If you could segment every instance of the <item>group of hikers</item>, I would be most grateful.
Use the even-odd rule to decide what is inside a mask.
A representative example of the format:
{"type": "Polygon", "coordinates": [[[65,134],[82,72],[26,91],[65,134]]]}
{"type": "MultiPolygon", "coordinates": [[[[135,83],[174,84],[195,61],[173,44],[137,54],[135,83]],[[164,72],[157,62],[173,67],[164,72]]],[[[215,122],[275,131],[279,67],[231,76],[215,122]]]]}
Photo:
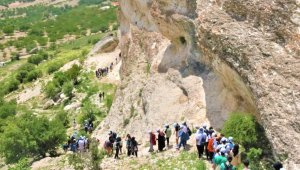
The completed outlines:
{"type": "MultiPolygon", "coordinates": [[[[110,131],[108,135],[108,140],[105,141],[104,146],[103,146],[106,151],[108,155],[112,155],[115,149],[115,154],[114,158],[117,159],[119,159],[119,154],[122,154],[122,151],[123,145],[121,137],[116,134],[116,132],[114,132],[110,131]]],[[[138,145],[139,145],[135,139],[135,137],[131,137],[130,134],[127,134],[126,139],[126,144],[127,154],[128,156],[135,155],[137,158],[138,154],[138,145]]]]}
{"type": "Polygon", "coordinates": [[[69,150],[75,153],[77,152],[81,153],[86,152],[89,148],[89,142],[87,137],[83,136],[78,137],[77,133],[75,133],[71,136],[70,136],[66,144],[63,145],[63,148],[65,152],[69,150]]]}
{"type": "MultiPolygon", "coordinates": [[[[105,76],[110,72],[108,71],[112,71],[114,66],[114,62],[111,62],[109,65],[109,66],[101,68],[96,69],[95,74],[97,78],[100,78],[105,76]]],[[[117,56],[115,59],[115,65],[117,65],[119,61],[117,56]]],[[[121,58],[121,52],[119,55],[119,58],[121,58]]]]}
{"type": "MultiPolygon", "coordinates": [[[[63,149],[65,152],[69,150],[75,153],[76,152],[81,152],[79,153],[86,152],[89,148],[89,141],[87,137],[83,136],[79,136],[77,131],[76,128],[76,121],[77,120],[73,119],[74,128],[74,132],[69,138],[67,142],[63,145],[63,149]]],[[[94,126],[92,119],[87,119],[89,120],[84,120],[83,127],[84,127],[83,129],[86,133],[90,133],[91,134],[93,132],[94,126]]]]}
{"type": "MultiPolygon", "coordinates": [[[[213,169],[230,170],[235,170],[241,164],[243,164],[244,170],[249,170],[249,166],[250,162],[246,159],[242,163],[240,153],[239,144],[234,143],[234,138],[230,137],[226,138],[223,134],[219,133],[219,134],[211,127],[207,128],[204,124],[202,127],[196,127],[195,137],[196,146],[199,159],[203,159],[203,155],[212,165],[213,169]]],[[[176,123],[173,125],[174,131],[173,134],[170,126],[166,124],[162,129],[157,129],[156,132],[150,131],[148,132],[149,136],[149,152],[153,152],[156,144],[158,145],[157,151],[160,152],[171,147],[170,142],[170,138],[172,134],[176,135],[175,136],[175,146],[176,150],[180,150],[180,148],[187,149],[187,143],[191,137],[192,132],[186,122],[181,123],[183,124],[176,123]]],[[[108,135],[108,140],[104,144],[104,149],[107,151],[108,155],[112,155],[115,150],[115,159],[119,159],[119,154],[122,154],[122,142],[121,137],[117,135],[117,133],[110,131],[108,135]]],[[[138,156],[138,143],[135,138],[128,134],[127,134],[125,142],[126,142],[127,155],[129,156],[133,155],[138,156]]],[[[278,162],[273,166],[275,170],[281,170],[282,164],[278,162]]]]}

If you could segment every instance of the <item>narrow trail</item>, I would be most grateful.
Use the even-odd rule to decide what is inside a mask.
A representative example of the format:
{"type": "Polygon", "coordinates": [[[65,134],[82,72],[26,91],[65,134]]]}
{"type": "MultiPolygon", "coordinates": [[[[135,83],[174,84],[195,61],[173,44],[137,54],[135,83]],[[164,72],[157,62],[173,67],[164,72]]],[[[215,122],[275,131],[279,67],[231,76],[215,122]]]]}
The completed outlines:
{"type": "MultiPolygon", "coordinates": [[[[119,155],[120,159],[114,159],[114,155],[105,157],[102,161],[101,166],[102,169],[121,170],[143,169],[149,169],[147,168],[143,168],[143,165],[154,165],[152,166],[154,167],[150,169],[156,169],[154,164],[158,161],[165,160],[166,162],[171,159],[174,158],[179,157],[180,153],[184,152],[182,147],[180,151],[176,150],[175,145],[175,135],[172,135],[170,139],[170,147],[165,149],[162,153],[157,151],[158,150],[157,146],[158,145],[154,146],[155,151],[151,153],[147,151],[150,149],[148,148],[146,143],[142,143],[139,147],[138,157],[132,156],[128,157],[127,155],[127,151],[125,147],[125,141],[123,141],[123,149],[122,147],[123,154],[119,155]]],[[[195,138],[194,134],[192,134],[189,141],[188,142],[187,149],[186,151],[190,153],[197,153],[195,138]]],[[[206,164],[206,170],[212,170],[212,166],[204,157],[200,160],[203,160],[206,164]]],[[[177,167],[181,170],[183,168],[177,167]]],[[[102,146],[99,147],[102,149],[102,146]]],[[[106,139],[101,139],[104,140],[106,139]]]]}

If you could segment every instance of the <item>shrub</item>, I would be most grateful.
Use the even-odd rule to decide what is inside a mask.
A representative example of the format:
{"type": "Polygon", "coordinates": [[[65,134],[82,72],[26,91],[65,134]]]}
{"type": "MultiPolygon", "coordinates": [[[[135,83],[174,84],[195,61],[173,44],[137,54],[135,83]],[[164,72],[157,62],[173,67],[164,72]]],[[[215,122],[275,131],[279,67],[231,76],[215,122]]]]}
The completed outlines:
{"type": "Polygon", "coordinates": [[[62,65],[58,63],[51,63],[47,69],[47,73],[50,74],[58,70],[62,67],[62,65]]]}
{"type": "Polygon", "coordinates": [[[62,90],[65,95],[70,98],[72,97],[73,85],[71,82],[67,82],[63,84],[62,90]]]}
{"type": "Polygon", "coordinates": [[[19,71],[23,70],[28,72],[35,69],[35,65],[31,63],[27,63],[23,65],[18,69],[19,71]]]}
{"type": "Polygon", "coordinates": [[[48,83],[45,88],[44,90],[46,94],[46,96],[51,98],[53,99],[61,90],[59,89],[54,81],[53,81],[49,83],[48,83]]]}
{"type": "Polygon", "coordinates": [[[66,74],[62,72],[58,72],[54,74],[54,81],[57,81],[60,86],[62,86],[67,80],[68,82],[68,78],[66,74]]]}
{"type": "Polygon", "coordinates": [[[222,130],[223,131],[221,132],[227,136],[232,136],[235,140],[237,142],[241,144],[247,149],[249,149],[249,146],[251,146],[251,144],[256,142],[258,133],[256,130],[256,122],[253,116],[249,115],[250,114],[237,113],[233,113],[228,117],[230,118],[226,121],[222,130]]]}
{"type": "Polygon", "coordinates": [[[37,79],[42,76],[42,72],[41,71],[33,70],[29,72],[26,78],[26,81],[29,82],[33,81],[37,79]]]}
{"type": "Polygon", "coordinates": [[[30,166],[29,160],[26,158],[22,158],[24,159],[19,160],[17,164],[15,166],[11,167],[10,166],[8,170],[29,170],[31,169],[30,166]]]}
{"type": "Polygon", "coordinates": [[[16,102],[14,101],[9,102],[5,102],[3,99],[0,103],[0,117],[1,119],[5,119],[10,116],[14,116],[16,113],[16,102]]]}
{"type": "Polygon", "coordinates": [[[14,79],[13,79],[9,81],[6,87],[6,92],[9,92],[7,93],[17,90],[20,83],[18,80],[14,79]]]}
{"type": "Polygon", "coordinates": [[[76,64],[74,64],[70,69],[65,72],[65,74],[68,78],[68,79],[73,81],[74,83],[77,82],[77,78],[79,75],[81,68],[81,67],[76,64]]]}
{"type": "Polygon", "coordinates": [[[21,83],[25,82],[26,79],[28,74],[28,71],[24,70],[19,71],[16,75],[16,79],[21,83]]]}
{"type": "Polygon", "coordinates": [[[21,60],[20,59],[20,54],[18,53],[13,53],[11,57],[11,61],[21,60]]]}
{"type": "Polygon", "coordinates": [[[0,152],[5,158],[5,163],[13,163],[17,162],[23,158],[29,157],[42,156],[44,157],[46,153],[50,152],[55,150],[58,145],[65,141],[66,137],[66,131],[61,122],[56,120],[49,121],[49,119],[45,117],[38,117],[30,113],[26,113],[22,115],[13,119],[7,120],[7,125],[3,129],[3,133],[0,134],[0,141],[1,145],[0,148],[0,152]]]}
{"type": "Polygon", "coordinates": [[[43,56],[39,55],[32,55],[32,56],[28,58],[28,63],[31,63],[37,65],[43,61],[44,60],[43,56]]]}
{"type": "Polygon", "coordinates": [[[58,112],[55,117],[55,120],[59,121],[65,126],[63,127],[68,127],[70,122],[68,117],[68,113],[62,110],[63,111],[58,112]]]}

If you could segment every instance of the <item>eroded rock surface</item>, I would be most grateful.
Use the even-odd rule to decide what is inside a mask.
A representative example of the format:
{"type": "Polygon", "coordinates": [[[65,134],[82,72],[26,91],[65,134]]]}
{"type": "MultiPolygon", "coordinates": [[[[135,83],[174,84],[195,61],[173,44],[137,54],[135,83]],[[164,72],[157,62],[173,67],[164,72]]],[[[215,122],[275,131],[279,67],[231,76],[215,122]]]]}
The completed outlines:
{"type": "Polygon", "coordinates": [[[260,1],[250,0],[131,0],[120,0],[120,7],[119,16],[121,33],[120,46],[122,57],[121,77],[122,82],[117,92],[116,98],[109,115],[99,127],[95,135],[101,138],[105,139],[108,130],[114,130],[124,134],[133,133],[142,141],[147,141],[143,138],[149,129],[155,129],[166,123],[172,123],[187,120],[194,125],[199,125],[207,123],[217,128],[221,128],[229,113],[235,111],[247,112],[255,115],[263,126],[277,156],[288,155],[286,162],[291,168],[300,164],[299,156],[300,152],[300,132],[299,103],[300,94],[299,90],[300,64],[299,60],[300,48],[300,26],[299,19],[300,3],[296,0],[266,0],[260,1]]]}

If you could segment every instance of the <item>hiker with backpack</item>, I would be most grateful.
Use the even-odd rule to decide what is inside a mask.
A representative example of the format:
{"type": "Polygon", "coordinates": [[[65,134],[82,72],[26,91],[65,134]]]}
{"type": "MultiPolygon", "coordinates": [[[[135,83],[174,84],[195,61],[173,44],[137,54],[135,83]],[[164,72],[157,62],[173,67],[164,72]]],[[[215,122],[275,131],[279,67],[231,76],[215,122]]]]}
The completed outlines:
{"type": "Polygon", "coordinates": [[[196,144],[198,152],[198,156],[200,160],[201,159],[204,151],[204,148],[206,144],[206,140],[207,136],[206,133],[205,133],[203,128],[202,128],[198,129],[198,130],[195,137],[196,139],[196,144]]]}
{"type": "Polygon", "coordinates": [[[138,157],[138,144],[136,140],[135,141],[135,137],[132,137],[131,140],[131,151],[132,155],[136,155],[134,156],[138,157]]]}
{"type": "Polygon", "coordinates": [[[169,129],[169,125],[165,125],[165,131],[164,131],[166,135],[167,146],[169,149],[169,142],[172,132],[170,128],[169,129]]]}
{"type": "Polygon", "coordinates": [[[208,145],[207,147],[208,151],[208,156],[209,154],[208,159],[211,163],[214,155],[215,149],[214,144],[216,141],[216,137],[218,136],[214,133],[212,133],[210,139],[208,141],[208,145]]]}
{"type": "Polygon", "coordinates": [[[119,137],[117,137],[115,142],[114,145],[114,149],[116,150],[115,157],[113,158],[118,159],[119,159],[119,154],[121,143],[121,138],[119,137]]]}
{"type": "Polygon", "coordinates": [[[227,162],[227,159],[225,153],[226,155],[226,150],[225,148],[221,148],[220,151],[220,155],[215,156],[213,160],[213,169],[214,169],[221,166],[222,164],[227,162]]]}
{"type": "Polygon", "coordinates": [[[236,167],[231,164],[232,158],[233,157],[229,156],[228,155],[227,160],[226,162],[221,164],[220,169],[223,170],[236,170],[236,167]]]}
{"type": "Polygon", "coordinates": [[[177,150],[181,150],[180,149],[182,145],[185,150],[186,148],[186,144],[189,139],[189,134],[184,129],[183,130],[184,126],[181,126],[180,128],[180,132],[179,130],[178,136],[180,139],[179,145],[177,146],[177,150]]]}
{"type": "Polygon", "coordinates": [[[106,142],[105,140],[104,146],[103,146],[107,153],[107,155],[110,155],[108,156],[112,155],[113,145],[113,143],[111,141],[107,140],[106,142]]]}
{"type": "Polygon", "coordinates": [[[163,151],[164,147],[165,149],[165,133],[163,131],[159,130],[157,130],[158,134],[158,139],[157,137],[158,143],[158,151],[161,151],[159,152],[163,151]]]}
{"type": "Polygon", "coordinates": [[[156,138],[155,134],[151,131],[149,131],[149,135],[150,139],[149,141],[150,145],[149,152],[153,152],[154,151],[154,147],[153,149],[154,145],[156,145],[156,138]]]}
{"type": "Polygon", "coordinates": [[[126,141],[127,155],[128,156],[132,155],[131,154],[131,143],[132,139],[130,135],[131,134],[127,134],[127,136],[125,137],[127,137],[126,141]]]}

